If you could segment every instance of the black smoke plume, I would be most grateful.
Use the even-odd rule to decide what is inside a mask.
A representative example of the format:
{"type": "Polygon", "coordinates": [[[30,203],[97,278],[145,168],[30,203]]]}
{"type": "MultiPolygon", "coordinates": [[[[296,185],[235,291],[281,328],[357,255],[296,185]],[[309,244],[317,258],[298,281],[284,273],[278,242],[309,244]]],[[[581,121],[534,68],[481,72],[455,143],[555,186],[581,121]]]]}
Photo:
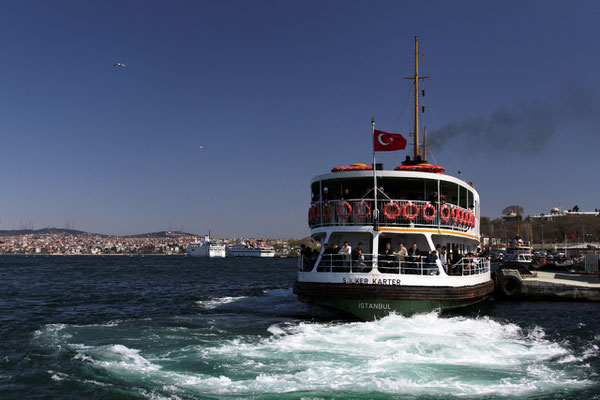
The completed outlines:
{"type": "Polygon", "coordinates": [[[438,130],[431,133],[428,145],[431,149],[439,149],[456,140],[462,145],[468,145],[471,149],[475,148],[480,150],[528,153],[535,149],[542,149],[555,133],[557,125],[564,121],[575,120],[591,120],[600,121],[600,98],[595,90],[578,85],[561,90],[557,98],[546,103],[538,101],[527,103],[522,103],[496,110],[486,117],[474,117],[444,125],[438,130]]]}

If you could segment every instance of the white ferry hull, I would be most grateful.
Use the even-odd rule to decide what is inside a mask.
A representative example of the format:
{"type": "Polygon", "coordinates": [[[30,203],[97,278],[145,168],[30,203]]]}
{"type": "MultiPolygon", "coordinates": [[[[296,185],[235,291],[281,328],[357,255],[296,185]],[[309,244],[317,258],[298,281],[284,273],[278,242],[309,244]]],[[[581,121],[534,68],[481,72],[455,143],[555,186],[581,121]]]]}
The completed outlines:
{"type": "Polygon", "coordinates": [[[220,258],[224,258],[226,254],[224,245],[216,245],[204,246],[190,245],[187,249],[188,255],[194,257],[199,257],[220,258]]]}
{"type": "Polygon", "coordinates": [[[493,281],[489,280],[477,285],[450,287],[386,285],[369,285],[359,284],[355,285],[307,282],[297,281],[294,285],[294,290],[300,301],[325,307],[340,310],[353,315],[363,320],[371,320],[381,318],[393,313],[407,315],[469,306],[485,300],[494,289],[493,281]]]}

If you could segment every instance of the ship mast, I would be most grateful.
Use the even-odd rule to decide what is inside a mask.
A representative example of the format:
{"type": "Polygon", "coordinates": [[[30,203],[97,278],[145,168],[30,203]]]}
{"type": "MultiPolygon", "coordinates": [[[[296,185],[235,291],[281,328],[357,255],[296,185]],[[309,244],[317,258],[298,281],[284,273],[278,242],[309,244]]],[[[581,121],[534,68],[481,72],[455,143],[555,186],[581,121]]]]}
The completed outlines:
{"type": "Polygon", "coordinates": [[[419,79],[425,79],[430,77],[428,76],[424,76],[420,77],[418,74],[418,59],[419,55],[425,55],[418,52],[418,38],[419,37],[415,36],[415,73],[413,77],[407,77],[403,78],[413,80],[414,84],[414,140],[413,157],[413,161],[416,161],[417,157],[420,153],[419,148],[419,79]]]}

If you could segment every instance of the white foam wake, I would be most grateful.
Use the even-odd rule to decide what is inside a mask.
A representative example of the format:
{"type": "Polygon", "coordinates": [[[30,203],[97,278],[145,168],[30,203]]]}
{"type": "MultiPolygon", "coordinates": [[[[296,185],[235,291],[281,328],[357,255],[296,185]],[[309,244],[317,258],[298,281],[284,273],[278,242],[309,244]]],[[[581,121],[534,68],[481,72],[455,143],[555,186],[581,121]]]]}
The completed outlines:
{"type": "Polygon", "coordinates": [[[195,302],[202,308],[209,310],[214,309],[223,305],[237,301],[246,298],[243,296],[238,297],[226,297],[214,298],[207,300],[203,300],[195,302]]]}
{"type": "MultiPolygon", "coordinates": [[[[405,317],[393,315],[374,322],[338,323],[284,323],[272,325],[267,338],[249,335],[226,339],[217,336],[205,337],[202,343],[190,344],[189,340],[176,351],[172,350],[176,343],[169,343],[170,350],[153,349],[142,351],[120,344],[97,346],[69,345],[78,352],[76,358],[117,377],[135,382],[153,382],[164,395],[252,396],[267,393],[335,393],[362,396],[380,393],[395,396],[445,396],[466,397],[529,396],[588,387],[594,384],[595,379],[582,363],[590,354],[575,355],[566,347],[546,339],[544,330],[538,327],[525,331],[512,323],[501,323],[488,318],[441,317],[435,313],[405,317]],[[210,366],[202,369],[182,367],[195,365],[210,366]]],[[[54,335],[57,327],[52,327],[48,332],[54,335]]],[[[163,337],[162,345],[173,338],[163,337]]]]}

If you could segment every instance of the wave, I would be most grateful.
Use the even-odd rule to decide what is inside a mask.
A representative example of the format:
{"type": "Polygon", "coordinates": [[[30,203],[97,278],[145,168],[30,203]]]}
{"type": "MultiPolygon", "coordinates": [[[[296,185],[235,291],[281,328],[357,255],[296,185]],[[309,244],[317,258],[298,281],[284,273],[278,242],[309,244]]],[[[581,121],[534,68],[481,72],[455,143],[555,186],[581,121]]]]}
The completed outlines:
{"type": "Polygon", "coordinates": [[[197,301],[196,304],[204,310],[232,312],[237,313],[248,313],[264,315],[291,316],[299,317],[320,316],[331,316],[333,313],[324,309],[299,302],[291,287],[274,289],[263,290],[262,294],[257,296],[219,297],[197,301]]]}
{"type": "Polygon", "coordinates": [[[246,298],[244,295],[239,297],[226,297],[214,298],[206,300],[197,301],[196,304],[205,309],[209,310],[214,309],[226,304],[240,300],[246,298]]]}
{"type": "MultiPolygon", "coordinates": [[[[75,353],[71,359],[100,371],[93,379],[98,384],[100,376],[113,378],[100,384],[128,381],[140,393],[151,393],[167,397],[229,396],[240,397],[268,394],[289,395],[310,392],[309,397],[329,396],[333,394],[370,397],[375,394],[398,396],[511,397],[533,396],[585,389],[597,384],[595,373],[584,363],[597,356],[597,350],[581,350],[579,354],[569,348],[568,342],[560,344],[547,339],[545,331],[539,327],[524,329],[515,324],[496,321],[490,318],[444,317],[437,312],[406,317],[394,315],[372,322],[323,322],[289,321],[268,326],[268,335],[239,334],[200,336],[192,329],[174,331],[168,327],[142,326],[125,337],[120,337],[124,326],[92,327],[83,334],[77,334],[81,329],[68,326],[48,326],[40,332],[40,337],[49,336],[53,339],[45,343],[68,348],[75,353]],[[93,344],[80,341],[89,338],[94,329],[100,329],[103,343],[107,341],[107,333],[114,332],[111,344],[93,344]]],[[[286,290],[265,291],[266,298],[289,296],[286,290]]],[[[64,377],[55,371],[56,380],[64,377]]],[[[234,301],[249,301],[245,298],[234,301]]]]}

